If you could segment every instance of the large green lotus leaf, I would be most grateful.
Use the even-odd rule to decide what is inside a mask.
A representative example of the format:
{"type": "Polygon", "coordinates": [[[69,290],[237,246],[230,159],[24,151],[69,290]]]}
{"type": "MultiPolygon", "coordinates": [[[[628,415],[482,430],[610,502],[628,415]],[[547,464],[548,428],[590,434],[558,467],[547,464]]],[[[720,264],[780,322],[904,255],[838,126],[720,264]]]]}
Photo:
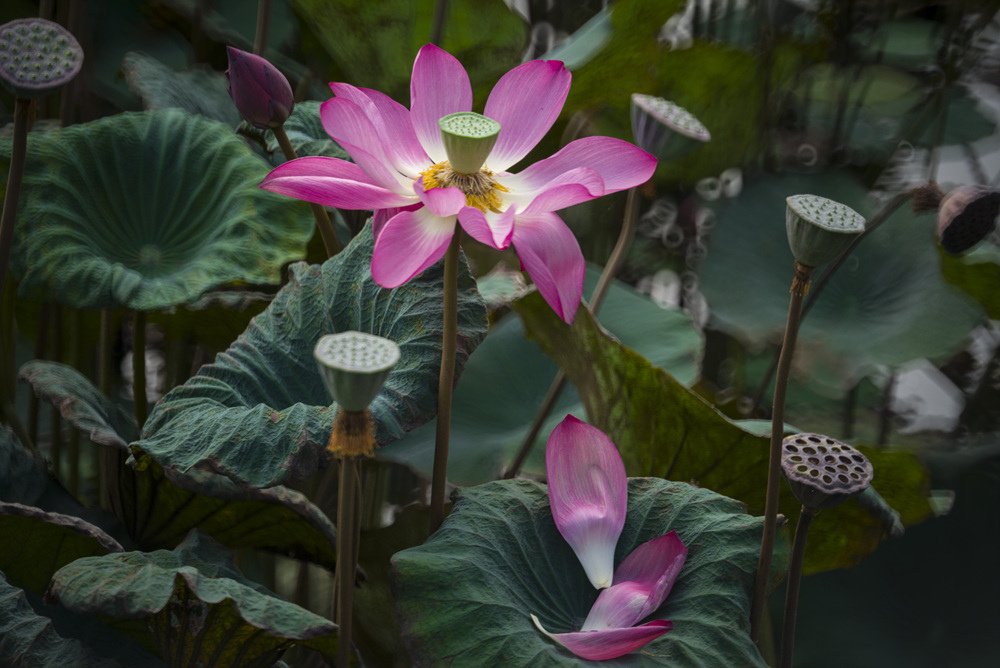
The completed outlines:
{"type": "Polygon", "coordinates": [[[964,255],[956,257],[940,250],[941,272],[947,281],[960,289],[978,302],[983,308],[991,319],[1000,319],[1000,246],[986,241],[964,255]]]}
{"type": "MultiPolygon", "coordinates": [[[[769,444],[768,438],[745,431],[675,379],[605,333],[587,312],[581,311],[571,327],[548,314],[541,298],[535,292],[514,305],[529,333],[566,371],[579,390],[589,419],[617,444],[629,475],[661,477],[691,482],[745,502],[751,513],[763,514],[769,444]]],[[[806,552],[805,571],[814,572],[851,565],[876,548],[883,533],[881,525],[851,501],[819,515],[813,524],[806,552]]],[[[874,485],[908,525],[922,520],[929,516],[926,469],[911,453],[866,450],[876,467],[874,485]]],[[[801,507],[784,484],[779,508],[793,523],[801,507]]]]}
{"type": "MultiPolygon", "coordinates": [[[[896,366],[917,357],[944,358],[955,352],[982,317],[980,310],[966,297],[942,280],[933,234],[933,216],[917,216],[905,205],[861,242],[848,261],[838,270],[801,324],[794,370],[817,387],[839,396],[878,365],[896,366]]],[[[861,185],[846,172],[826,172],[814,175],[767,176],[748,185],[739,197],[720,207],[701,274],[701,288],[711,307],[713,325],[757,348],[780,341],[786,320],[793,259],[785,234],[785,197],[798,193],[810,193],[843,202],[868,217],[874,212],[861,185]]]]}
{"type": "Polygon", "coordinates": [[[112,660],[100,657],[78,640],[63,638],[54,628],[51,620],[36,613],[21,590],[8,583],[3,573],[0,573],[0,665],[12,668],[35,668],[49,666],[71,666],[77,668],[116,668],[120,665],[112,660]]]}
{"type": "Polygon", "coordinates": [[[628,516],[615,553],[618,564],[640,544],[675,529],[690,552],[668,600],[651,617],[671,620],[675,628],[632,654],[596,665],[580,660],[541,634],[528,616],[534,613],[551,632],[577,631],[597,596],[576,556],[554,525],[545,486],[527,480],[499,481],[461,491],[453,511],[440,530],[423,545],[400,552],[393,557],[394,579],[403,632],[417,663],[431,665],[561,666],[566,665],[647,666],[766,666],[749,636],[749,604],[763,520],[746,515],[741,503],[692,485],[648,478],[634,478],[629,481],[628,516]]]}
{"type": "MultiPolygon", "coordinates": [[[[413,60],[419,48],[427,42],[430,35],[435,2],[431,0],[386,0],[376,3],[352,0],[291,0],[290,4],[303,21],[312,28],[323,47],[335,63],[341,80],[360,86],[375,88],[400,100],[406,100],[413,60]]],[[[502,74],[519,62],[526,38],[526,27],[522,20],[502,3],[473,0],[454,0],[448,3],[442,46],[460,60],[469,72],[473,88],[478,94],[487,92],[502,74]]]]}
{"type": "Polygon", "coordinates": [[[267,489],[258,489],[208,471],[193,470],[185,474],[161,466],[147,455],[138,455],[135,467],[127,466],[128,443],[138,437],[138,431],[130,414],[104,396],[82,375],[71,367],[51,362],[33,361],[22,366],[20,373],[39,396],[53,403],[69,423],[89,436],[93,443],[108,448],[112,463],[109,484],[112,508],[136,544],[145,549],[173,548],[195,527],[231,548],[243,547],[273,550],[333,567],[335,563],[335,531],[327,516],[299,492],[280,486],[267,489]]]}
{"type": "Polygon", "coordinates": [[[337,626],[328,620],[271,594],[263,587],[242,576],[223,547],[195,530],[174,551],[129,552],[79,559],[56,572],[46,597],[77,613],[104,617],[146,646],[156,649],[171,665],[271,666],[292,643],[315,649],[331,660],[337,651],[337,626]]]}
{"type": "Polygon", "coordinates": [[[127,84],[140,98],[145,109],[178,108],[192,114],[197,114],[233,126],[240,122],[240,115],[228,94],[226,76],[206,67],[197,67],[182,71],[176,71],[152,57],[136,52],[128,52],[125,57],[122,67],[127,84]]]}
{"type": "MultiPolygon", "coordinates": [[[[298,156],[323,156],[344,159],[349,159],[348,155],[324,130],[320,115],[321,101],[308,100],[296,103],[292,113],[286,121],[283,128],[298,156]]],[[[269,130],[263,132],[267,149],[276,159],[279,164],[285,161],[274,133],[269,130]]]]}
{"type": "MultiPolygon", "coordinates": [[[[484,342],[470,360],[457,387],[453,405],[452,442],[449,452],[449,480],[455,484],[472,485],[495,479],[517,452],[558,370],[557,366],[533,343],[527,340],[519,318],[510,315],[494,326],[484,342]]],[[[704,342],[702,335],[681,311],[663,309],[621,282],[614,281],[600,314],[600,321],[625,344],[635,349],[687,386],[697,381],[704,342]]],[[[436,424],[436,419],[377,452],[379,456],[406,464],[427,475],[432,471],[436,424]]],[[[522,470],[542,474],[544,466],[543,445],[550,431],[569,413],[582,413],[582,404],[574,388],[570,384],[565,389],[536,440],[531,456],[522,470]]],[[[589,267],[584,294],[591,294],[600,273],[598,268],[589,267]]]]}
{"type": "Polygon", "coordinates": [[[0,503],[0,534],[8,537],[0,546],[0,568],[15,585],[36,593],[42,593],[54,573],[60,568],[78,558],[105,554],[123,549],[115,540],[97,527],[77,517],[44,511],[37,507],[16,503],[0,503]]]}
{"type": "Polygon", "coordinates": [[[314,224],[304,204],[261,191],[257,186],[269,168],[227,126],[174,108],[148,112],[118,114],[30,140],[13,261],[22,293],[43,292],[47,297],[78,308],[115,307],[145,310],[165,308],[194,299],[212,287],[229,282],[278,283],[283,263],[302,257],[314,224]]]}
{"type": "MultiPolygon", "coordinates": [[[[290,281],[267,308],[227,351],[181,386],[168,393],[152,412],[137,447],[165,466],[184,472],[197,468],[214,470],[259,487],[274,485],[290,477],[303,477],[314,472],[323,454],[335,413],[313,357],[313,347],[322,334],[356,329],[388,338],[399,344],[402,357],[371,406],[379,445],[385,445],[428,420],[435,412],[442,325],[442,272],[440,263],[394,291],[380,288],[371,278],[370,265],[373,242],[370,224],[339,254],[322,265],[292,265],[290,281]]],[[[459,371],[486,331],[485,309],[466,268],[460,275],[457,365],[459,371]]]]}

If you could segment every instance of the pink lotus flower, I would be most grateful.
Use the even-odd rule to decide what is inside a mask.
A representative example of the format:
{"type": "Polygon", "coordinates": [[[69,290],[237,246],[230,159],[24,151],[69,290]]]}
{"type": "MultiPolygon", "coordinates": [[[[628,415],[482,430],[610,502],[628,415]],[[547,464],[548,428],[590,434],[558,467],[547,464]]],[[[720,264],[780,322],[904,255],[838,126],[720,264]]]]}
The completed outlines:
{"type": "Polygon", "coordinates": [[[560,61],[532,61],[511,69],[494,85],[483,114],[499,124],[499,134],[483,165],[473,174],[452,170],[438,121],[451,114],[472,110],[472,91],[467,72],[453,56],[432,44],[423,46],[412,67],[410,110],[380,92],[340,83],[330,84],[335,96],[320,107],[325,130],[353,157],[354,163],[327,157],[305,157],[280,165],[261,183],[262,188],[323,205],[345,209],[374,209],[375,245],[372,262],[372,277],[386,289],[399,286],[441,259],[459,224],[473,239],[500,250],[512,245],[542,296],[562,319],[572,323],[583,291],[584,261],[576,238],[554,211],[646,182],[655,169],[656,159],[628,142],[606,137],[589,137],[573,141],[561,150],[515,174],[507,171],[526,156],[556,121],[568,93],[571,75],[560,61]]]}
{"type": "Polygon", "coordinates": [[[547,442],[546,461],[550,502],[556,527],[573,548],[590,580],[598,589],[603,587],[579,632],[549,633],[534,614],[530,616],[540,631],[578,656],[590,660],[612,659],[631,652],[670,630],[673,624],[666,620],[654,620],[638,626],[634,625],[659,608],[666,599],[686,559],[687,549],[674,531],[644,543],[625,558],[610,577],[616,544],[624,524],[627,499],[627,480],[623,464],[615,446],[604,433],[570,415],[554,429],[547,442]]]}

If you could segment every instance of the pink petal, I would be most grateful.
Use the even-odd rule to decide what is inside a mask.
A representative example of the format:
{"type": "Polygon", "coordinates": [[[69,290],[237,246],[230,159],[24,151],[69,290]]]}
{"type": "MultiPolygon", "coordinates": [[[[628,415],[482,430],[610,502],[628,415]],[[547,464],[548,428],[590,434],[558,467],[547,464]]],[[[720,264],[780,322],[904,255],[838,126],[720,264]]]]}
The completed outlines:
{"type": "Polygon", "coordinates": [[[408,199],[377,184],[357,165],[340,159],[318,156],[310,156],[289,161],[272,170],[261,182],[260,187],[266,190],[326,206],[347,209],[377,209],[407,204],[408,199]]]}
{"type": "Polygon", "coordinates": [[[550,157],[532,164],[518,174],[506,176],[504,180],[511,190],[523,193],[536,191],[568,171],[581,167],[588,167],[596,171],[604,181],[605,195],[642,184],[652,176],[656,166],[656,158],[627,141],[601,136],[593,136],[575,140],[550,157]]]}
{"type": "Polygon", "coordinates": [[[433,214],[439,217],[454,216],[465,206],[466,197],[462,190],[456,187],[434,188],[425,191],[422,179],[416,179],[413,185],[414,191],[433,214]]]}
{"type": "Polygon", "coordinates": [[[323,103],[320,109],[321,121],[326,132],[349,153],[352,159],[370,176],[373,181],[386,188],[404,194],[409,194],[409,180],[394,169],[384,146],[382,136],[362,107],[345,97],[335,97],[323,103]]]}
{"type": "Polygon", "coordinates": [[[515,208],[512,206],[500,213],[489,212],[485,213],[473,207],[465,206],[458,214],[459,221],[463,229],[476,240],[498,250],[506,249],[510,245],[515,217],[515,208]]]}
{"type": "Polygon", "coordinates": [[[491,91],[483,114],[499,122],[501,129],[497,142],[487,162],[493,171],[504,171],[522,159],[546,134],[559,115],[569,91],[572,76],[561,61],[548,61],[536,60],[519,65],[503,75],[491,91]]]}
{"type": "Polygon", "coordinates": [[[613,585],[600,593],[582,627],[584,631],[631,626],[659,608],[666,599],[686,559],[687,550],[675,532],[671,531],[667,534],[646,542],[635,549],[615,570],[613,585]]]}
{"type": "Polygon", "coordinates": [[[371,266],[373,279],[384,288],[394,288],[405,283],[439,260],[445,254],[455,230],[455,219],[434,216],[425,206],[415,211],[402,211],[384,224],[375,243],[371,266]]]}
{"type": "Polygon", "coordinates": [[[334,94],[355,103],[364,110],[382,138],[387,155],[399,171],[413,178],[432,164],[430,159],[419,142],[413,129],[409,112],[405,107],[383,93],[371,89],[355,87],[345,83],[331,82],[330,87],[334,94]]]}
{"type": "Polygon", "coordinates": [[[424,205],[418,201],[417,203],[404,207],[397,207],[380,209],[373,211],[372,223],[373,231],[373,238],[377,240],[385,223],[398,214],[403,211],[416,211],[424,205]]]}
{"type": "Polygon", "coordinates": [[[580,658],[595,661],[614,659],[632,652],[672,629],[672,622],[665,620],[654,620],[641,626],[597,631],[585,631],[553,634],[544,629],[536,616],[531,614],[532,620],[538,629],[547,636],[561,645],[580,658]]]}
{"type": "Polygon", "coordinates": [[[627,498],[627,482],[624,465],[615,446],[602,431],[568,414],[565,419],[551,432],[546,445],[546,469],[551,510],[556,527],[575,552],[588,578],[597,589],[612,585],[615,549],[625,521],[627,498]]]}
{"type": "Polygon", "coordinates": [[[430,158],[436,163],[447,159],[440,134],[439,119],[454,112],[471,111],[472,91],[468,76],[462,65],[451,54],[432,44],[427,44],[420,49],[414,62],[411,78],[411,97],[410,116],[417,138],[430,158]]]}
{"type": "Polygon", "coordinates": [[[571,324],[579,306],[583,288],[585,262],[578,243],[573,234],[561,219],[555,213],[538,213],[529,215],[517,214],[511,240],[524,268],[532,279],[540,294],[561,319],[571,324]]]}
{"type": "Polygon", "coordinates": [[[536,192],[524,210],[525,214],[548,212],[555,211],[605,195],[605,189],[603,179],[595,170],[585,167],[581,167],[564,173],[544,186],[540,191],[536,192]]]}

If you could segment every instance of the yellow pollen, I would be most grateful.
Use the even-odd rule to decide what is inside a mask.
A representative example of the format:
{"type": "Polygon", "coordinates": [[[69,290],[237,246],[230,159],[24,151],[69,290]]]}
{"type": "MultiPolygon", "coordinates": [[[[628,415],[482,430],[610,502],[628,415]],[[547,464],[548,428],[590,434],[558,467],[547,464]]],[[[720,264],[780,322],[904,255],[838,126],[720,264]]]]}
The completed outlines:
{"type": "Polygon", "coordinates": [[[473,174],[463,174],[452,171],[449,161],[443,161],[435,164],[421,173],[423,187],[426,191],[434,188],[457,187],[465,194],[467,205],[478,209],[484,212],[489,211],[500,213],[502,204],[500,193],[510,191],[493,178],[493,172],[484,168],[473,174]]]}

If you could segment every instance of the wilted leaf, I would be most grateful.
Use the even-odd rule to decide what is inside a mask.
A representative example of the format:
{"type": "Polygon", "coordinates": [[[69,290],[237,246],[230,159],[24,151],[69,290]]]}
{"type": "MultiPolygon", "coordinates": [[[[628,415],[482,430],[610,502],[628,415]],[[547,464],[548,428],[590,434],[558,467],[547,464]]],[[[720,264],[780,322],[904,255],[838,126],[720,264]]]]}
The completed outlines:
{"type": "Polygon", "coordinates": [[[194,530],[175,551],[130,552],[78,559],[55,574],[47,596],[75,612],[111,619],[147,647],[154,647],[173,665],[210,665],[271,666],[292,643],[316,649],[332,660],[337,650],[337,626],[330,621],[272,595],[265,588],[242,577],[223,547],[194,530]]]}
{"type": "MultiPolygon", "coordinates": [[[[554,666],[592,664],[583,662],[539,633],[528,616],[535,613],[551,632],[577,631],[597,596],[577,558],[554,525],[545,486],[529,481],[517,480],[490,483],[461,491],[446,524],[423,545],[399,553],[393,557],[394,580],[403,630],[417,663],[436,665],[554,666]]],[[[707,490],[680,483],[640,477],[629,481],[628,516],[616,550],[616,564],[642,543],[675,529],[689,550],[687,560],[666,602],[650,617],[672,620],[674,629],[630,655],[593,665],[616,666],[766,666],[749,636],[749,605],[763,520],[746,515],[741,504],[707,490]]]]}
{"type": "MultiPolygon", "coordinates": [[[[214,470],[261,488],[313,473],[324,452],[335,413],[313,357],[315,342],[324,334],[358,329],[394,340],[401,349],[402,357],[371,406],[379,444],[391,443],[435,414],[443,304],[440,263],[394,291],[380,288],[371,278],[370,265],[373,243],[370,224],[345,250],[322,265],[292,265],[290,282],[280,291],[266,311],[252,321],[246,332],[224,353],[181,386],[169,392],[153,411],[136,446],[164,465],[185,472],[197,468],[214,470]]],[[[485,309],[465,268],[460,275],[457,370],[486,333],[485,309]]]]}
{"type": "MultiPolygon", "coordinates": [[[[589,419],[617,444],[630,475],[653,476],[696,483],[746,503],[751,513],[762,515],[767,477],[768,438],[747,433],[669,375],[601,330],[587,311],[580,311],[571,327],[551,315],[536,292],[514,305],[531,336],[563,367],[580,392],[589,419]]],[[[820,514],[813,525],[807,549],[805,571],[813,572],[851,565],[876,548],[883,531],[879,523],[850,502],[820,514]]],[[[928,517],[930,510],[926,497],[927,472],[910,453],[885,451],[871,454],[876,468],[874,485],[909,525],[928,517]]],[[[780,510],[794,522],[800,506],[783,485],[780,510]]]]}
{"type": "Polygon", "coordinates": [[[196,298],[207,290],[226,282],[277,283],[283,263],[302,257],[314,224],[304,204],[261,191],[257,186],[267,172],[267,165],[224,125],[174,109],[118,114],[30,140],[13,261],[22,293],[44,292],[47,297],[78,308],[121,307],[144,310],[165,308],[196,298]]]}

